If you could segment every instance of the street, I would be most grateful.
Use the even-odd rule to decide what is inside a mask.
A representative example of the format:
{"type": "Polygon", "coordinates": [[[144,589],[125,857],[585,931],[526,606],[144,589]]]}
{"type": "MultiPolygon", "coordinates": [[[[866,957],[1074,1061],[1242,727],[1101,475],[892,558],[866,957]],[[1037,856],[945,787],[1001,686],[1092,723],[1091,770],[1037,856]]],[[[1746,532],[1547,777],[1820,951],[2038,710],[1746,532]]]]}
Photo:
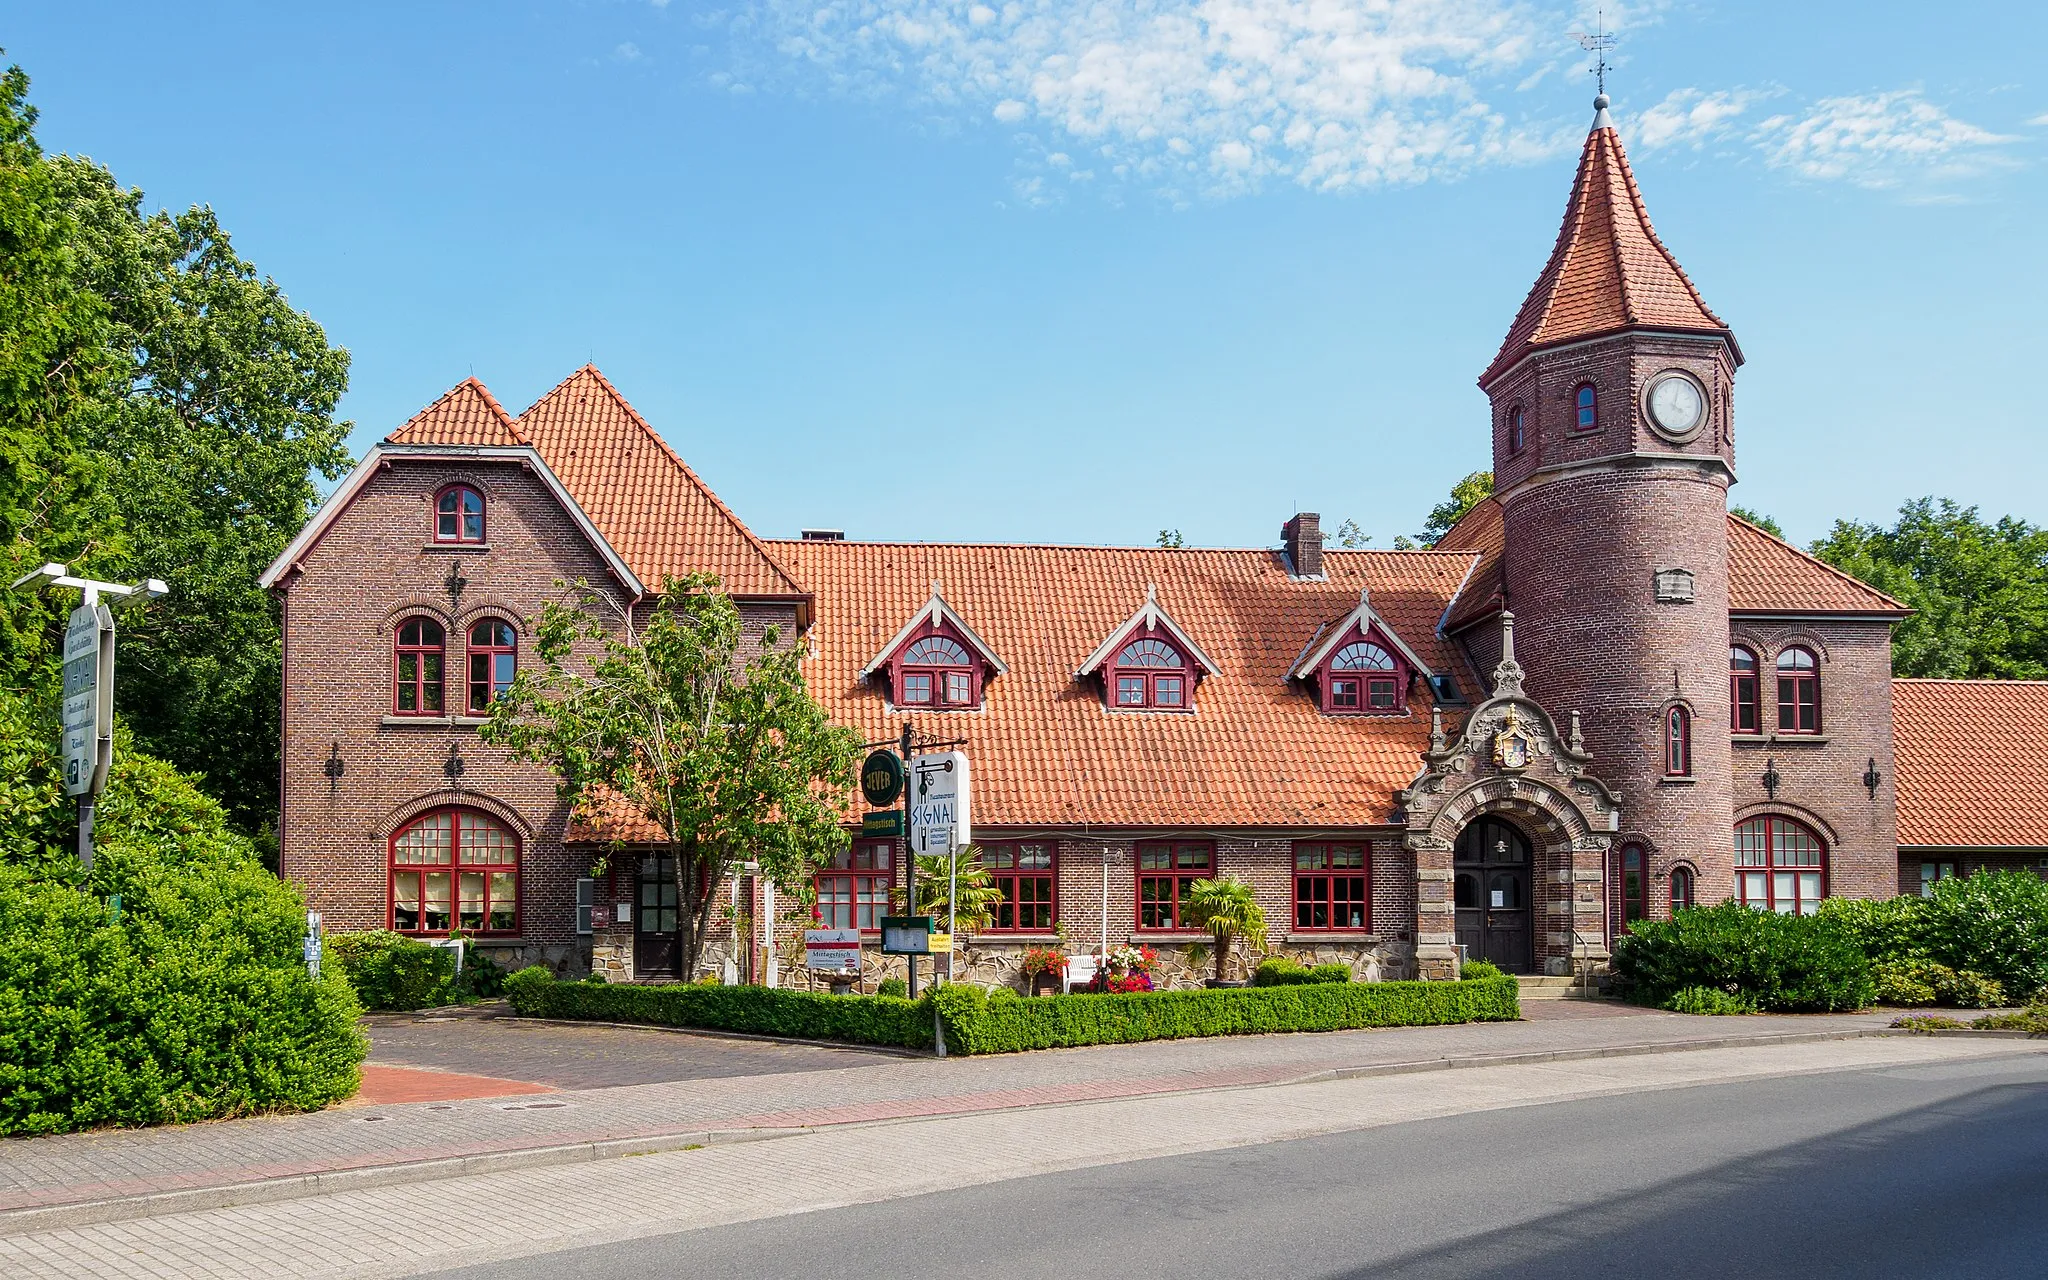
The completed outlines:
{"type": "Polygon", "coordinates": [[[1119,1164],[543,1255],[443,1275],[482,1278],[857,1275],[884,1276],[964,1269],[980,1277],[1075,1276],[1585,1276],[1589,1275],[2040,1276],[2048,1232],[2039,1210],[2048,1199],[2048,1058],[2032,1055],[1745,1081],[1465,1114],[1320,1137],[1119,1164]]]}

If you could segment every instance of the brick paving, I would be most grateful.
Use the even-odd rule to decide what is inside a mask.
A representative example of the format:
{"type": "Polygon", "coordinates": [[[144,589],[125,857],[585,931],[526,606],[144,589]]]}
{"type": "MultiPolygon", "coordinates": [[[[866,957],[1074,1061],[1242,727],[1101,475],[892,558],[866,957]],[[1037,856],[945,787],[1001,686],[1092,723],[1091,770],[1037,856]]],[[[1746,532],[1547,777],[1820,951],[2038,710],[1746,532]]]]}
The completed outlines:
{"type": "MultiPolygon", "coordinates": [[[[859,1066],[554,1092],[546,1096],[340,1107],[316,1114],[254,1117],[199,1125],[8,1140],[0,1144],[0,1235],[14,1211],[617,1140],[813,1127],[1280,1083],[1324,1075],[1511,1055],[1628,1052],[1713,1039],[1856,1033],[1883,1027],[1887,1014],[1702,1019],[1615,1006],[1555,1013],[1531,1003],[1529,1022],[1159,1042],[944,1061],[861,1054],[859,1066]]],[[[723,1051],[735,1042],[651,1031],[678,1056],[723,1051]]]]}
{"type": "Polygon", "coordinates": [[[652,1154],[637,1159],[453,1177],[434,1184],[430,1231],[423,1231],[419,1187],[374,1188],[0,1237],[0,1272],[13,1280],[54,1280],[60,1276],[370,1277],[397,1276],[839,1205],[864,1203],[1091,1166],[1347,1131],[1474,1111],[1785,1075],[1977,1062],[2044,1051],[2025,1042],[1911,1038],[1763,1045],[1752,1039],[1739,1047],[1583,1062],[1483,1066],[1456,1072],[1355,1079],[932,1118],[878,1127],[824,1129],[770,1141],[652,1154]],[[858,1179],[819,1176],[821,1170],[860,1170],[858,1179]]]}

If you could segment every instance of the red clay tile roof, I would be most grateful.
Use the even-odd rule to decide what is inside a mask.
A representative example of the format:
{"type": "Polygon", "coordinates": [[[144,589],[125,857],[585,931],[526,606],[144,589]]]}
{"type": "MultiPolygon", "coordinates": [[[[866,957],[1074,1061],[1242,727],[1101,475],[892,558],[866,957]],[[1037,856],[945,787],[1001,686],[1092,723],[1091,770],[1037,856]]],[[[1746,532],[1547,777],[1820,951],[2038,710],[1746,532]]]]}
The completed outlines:
{"type": "Polygon", "coordinates": [[[1285,675],[1314,633],[1355,608],[1361,583],[1385,621],[1439,671],[1458,665],[1434,625],[1471,561],[1469,553],[1326,551],[1324,582],[1290,580],[1278,554],[1265,550],[1176,550],[1049,546],[777,541],[771,546],[818,598],[807,679],[834,719],[878,740],[898,732],[901,718],[886,715],[881,684],[858,679],[862,666],[939,585],[947,600],[1010,663],[1010,673],[989,680],[982,711],[916,714],[919,731],[965,738],[976,769],[975,818],[986,826],[1094,824],[1123,826],[1380,825],[1389,822],[1393,791],[1412,782],[1428,739],[1428,689],[1412,690],[1414,714],[1403,718],[1329,718],[1285,675]],[[1105,709],[1100,679],[1077,680],[1072,673],[1108,632],[1128,619],[1154,583],[1159,603],[1220,666],[1196,688],[1194,714],[1116,712],[1105,709]]]}
{"type": "MultiPolygon", "coordinates": [[[[1911,611],[1900,602],[1735,516],[1728,517],[1731,614],[1845,614],[1902,616],[1911,611]]],[[[1504,531],[1499,503],[1490,498],[1475,507],[1436,544],[1436,549],[1480,553],[1481,560],[1450,612],[1445,629],[1455,632],[1495,613],[1501,608],[1504,531]]]]}
{"type": "Polygon", "coordinates": [[[1496,357],[1479,380],[1483,385],[1534,349],[1636,327],[1727,333],[1726,324],[1707,307],[1695,287],[1654,232],[1619,138],[1610,124],[1597,127],[1588,135],[1554,251],[1521,307],[1496,357]]]}
{"type": "Polygon", "coordinates": [[[565,843],[609,843],[615,840],[630,844],[653,844],[666,840],[665,829],[624,796],[607,788],[602,790],[572,812],[563,838],[565,843]]]}
{"type": "Polygon", "coordinates": [[[460,383],[385,438],[392,444],[437,444],[479,446],[514,446],[528,443],[511,418],[481,382],[473,376],[460,383]]]}
{"type": "Polygon", "coordinates": [[[1893,684],[1898,840],[1902,846],[2048,849],[2048,809],[2040,801],[2048,792],[2048,681],[2020,681],[1900,679],[1893,684]]]}

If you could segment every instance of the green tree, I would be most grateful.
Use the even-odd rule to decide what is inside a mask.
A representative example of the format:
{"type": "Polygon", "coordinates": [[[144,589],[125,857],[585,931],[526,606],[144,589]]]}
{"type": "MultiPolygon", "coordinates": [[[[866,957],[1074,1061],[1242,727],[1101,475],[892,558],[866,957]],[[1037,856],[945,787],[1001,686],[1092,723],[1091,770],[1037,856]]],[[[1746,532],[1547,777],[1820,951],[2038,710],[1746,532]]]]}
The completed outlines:
{"type": "Polygon", "coordinates": [[[351,426],[334,416],[347,382],[349,356],[235,250],[211,209],[144,214],[140,190],[121,187],[108,170],[82,158],[56,157],[44,162],[70,222],[71,266],[78,288],[104,301],[107,352],[83,440],[102,463],[106,492],[121,525],[110,557],[127,578],[160,577],[173,584],[173,594],[123,627],[119,693],[122,709],[143,748],[203,777],[245,832],[275,819],[282,662],[278,603],[256,579],[308,519],[317,498],[313,475],[335,480],[351,463],[342,444],[351,426]]]}
{"type": "Polygon", "coordinates": [[[711,576],[668,580],[644,626],[604,595],[582,587],[581,604],[547,603],[535,626],[537,664],[523,667],[507,693],[494,702],[482,738],[553,770],[564,799],[587,810],[616,793],[661,827],[677,869],[682,972],[696,972],[715,889],[738,864],[754,860],[779,886],[801,895],[815,867],[848,845],[839,810],[854,783],[861,745],[858,733],[832,725],[808,692],[800,669],[802,647],[781,648],[778,629],[767,627],[753,656],[742,657],[742,616],[711,576]]]}
{"type": "Polygon", "coordinates": [[[1179,549],[1185,547],[1185,541],[1179,529],[1161,529],[1158,534],[1156,540],[1156,545],[1161,548],[1170,549],[1179,549]]]}
{"type": "Polygon", "coordinates": [[[1772,518],[1741,505],[1735,505],[1730,508],[1731,514],[1763,530],[1781,540],[1786,540],[1784,529],[1772,518]]]}
{"type": "Polygon", "coordinates": [[[1235,941],[1241,938],[1252,952],[1263,952],[1267,945],[1266,920],[1249,884],[1233,876],[1220,879],[1198,879],[1189,886],[1183,912],[1192,926],[1210,933],[1215,942],[1216,981],[1225,980],[1226,963],[1235,941]]]}
{"type": "Polygon", "coordinates": [[[1347,518],[1336,529],[1334,537],[1337,546],[1342,549],[1360,549],[1365,547],[1371,542],[1371,535],[1364,532],[1354,519],[1347,518]]]}
{"type": "Polygon", "coordinates": [[[1474,471],[1454,484],[1447,500],[1433,508],[1426,519],[1424,527],[1415,537],[1414,542],[1425,547],[1433,545],[1473,508],[1492,495],[1494,482],[1491,471],[1474,471]]]}
{"type": "Polygon", "coordinates": [[[1892,660],[1897,675],[1948,678],[2048,678],[2048,531],[2007,516],[1992,524],[1952,500],[1927,497],[1904,504],[1892,528],[1842,520],[1811,549],[1817,557],[1902,601],[1915,612],[1895,629],[1892,660]]]}

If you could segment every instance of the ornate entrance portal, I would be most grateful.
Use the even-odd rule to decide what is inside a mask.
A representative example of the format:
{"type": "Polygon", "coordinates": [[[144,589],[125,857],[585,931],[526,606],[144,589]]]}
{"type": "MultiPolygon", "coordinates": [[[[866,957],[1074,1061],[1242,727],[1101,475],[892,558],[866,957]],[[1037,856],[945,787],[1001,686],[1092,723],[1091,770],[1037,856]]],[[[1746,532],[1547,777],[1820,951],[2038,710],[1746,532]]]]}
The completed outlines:
{"type": "Polygon", "coordinates": [[[1397,797],[1406,814],[1408,848],[1416,857],[1417,897],[1416,961],[1422,978],[1454,978],[1462,943],[1469,958],[1484,958],[1510,972],[1564,974],[1608,960],[1605,879],[1611,835],[1619,827],[1619,801],[1605,784],[1585,772],[1591,758],[1583,751],[1576,712],[1566,735],[1547,712],[1523,693],[1523,672],[1515,658],[1513,614],[1502,613],[1502,658],[1494,673],[1494,696],[1473,710],[1454,740],[1446,738],[1440,709],[1433,712],[1431,740],[1420,776],[1397,797]]]}
{"type": "Polygon", "coordinates": [[[1492,815],[1472,822],[1458,837],[1454,854],[1454,900],[1457,942],[1465,948],[1465,958],[1489,961],[1510,974],[1534,972],[1533,933],[1531,926],[1532,852],[1529,840],[1513,825],[1492,815]]]}

